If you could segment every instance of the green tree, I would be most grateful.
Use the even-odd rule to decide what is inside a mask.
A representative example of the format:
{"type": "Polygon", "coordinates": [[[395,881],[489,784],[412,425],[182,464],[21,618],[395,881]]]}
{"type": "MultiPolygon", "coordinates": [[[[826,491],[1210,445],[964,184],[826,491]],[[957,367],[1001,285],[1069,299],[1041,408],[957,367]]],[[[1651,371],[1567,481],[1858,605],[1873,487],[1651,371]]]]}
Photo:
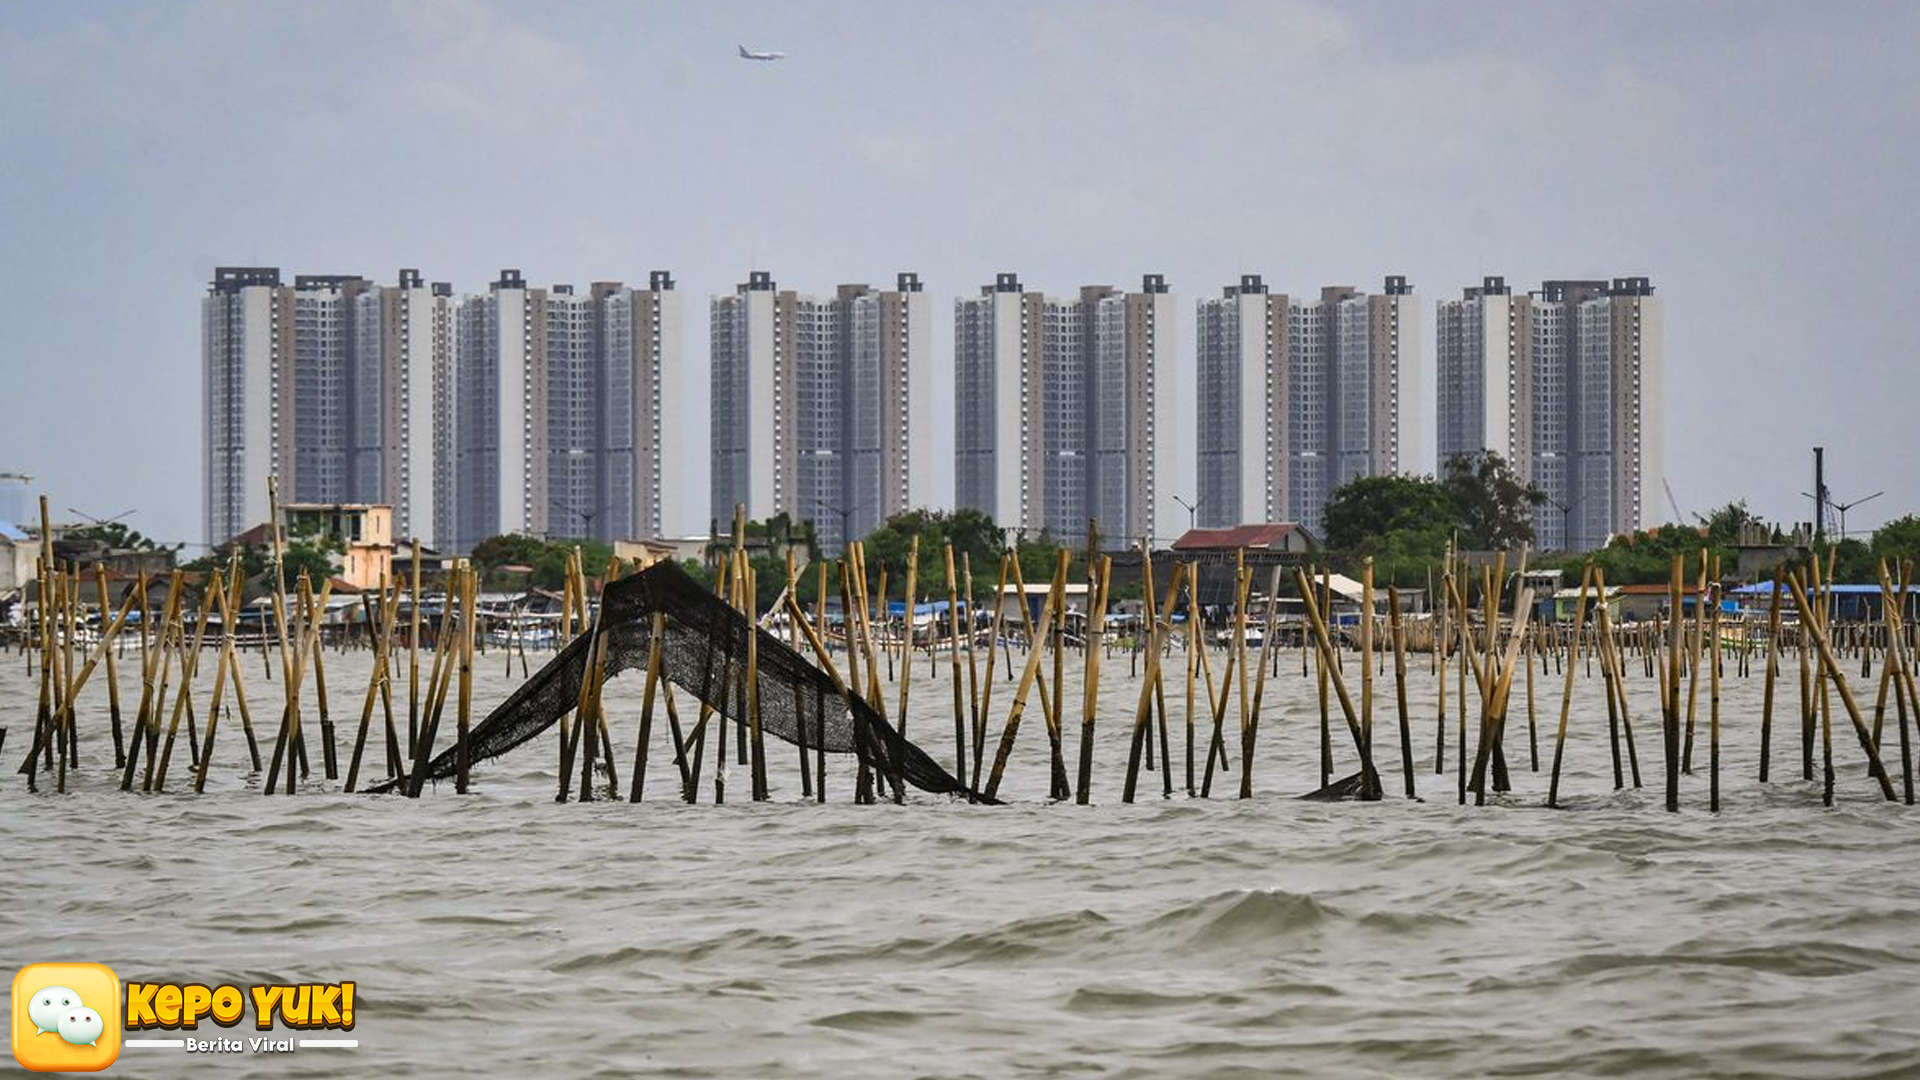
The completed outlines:
{"type": "Polygon", "coordinates": [[[1455,454],[1446,461],[1441,481],[1452,499],[1462,535],[1462,546],[1491,550],[1508,550],[1534,541],[1533,510],[1546,502],[1545,492],[1519,477],[1502,455],[1490,450],[1474,454],[1455,454]]]}
{"type": "Polygon", "coordinates": [[[972,509],[945,511],[914,509],[890,517],[862,541],[869,573],[877,577],[878,570],[886,569],[890,588],[902,588],[913,537],[920,538],[919,582],[928,589],[944,591],[944,545],[951,541],[955,548],[955,574],[961,573],[963,558],[970,562],[977,581],[982,574],[997,576],[1003,533],[988,514],[972,509]]]}
{"type": "Polygon", "coordinates": [[[1342,555],[1343,568],[1356,573],[1362,557],[1374,558],[1376,580],[1409,586],[1423,581],[1428,567],[1442,558],[1458,518],[1452,495],[1445,486],[1429,477],[1402,475],[1355,478],[1335,490],[1323,513],[1324,544],[1342,555]]]}
{"type": "Polygon", "coordinates": [[[1910,514],[1883,524],[1873,535],[1870,547],[1875,560],[1885,559],[1888,564],[1890,572],[1897,573],[1897,567],[1908,561],[1920,562],[1920,518],[1910,514]]]}

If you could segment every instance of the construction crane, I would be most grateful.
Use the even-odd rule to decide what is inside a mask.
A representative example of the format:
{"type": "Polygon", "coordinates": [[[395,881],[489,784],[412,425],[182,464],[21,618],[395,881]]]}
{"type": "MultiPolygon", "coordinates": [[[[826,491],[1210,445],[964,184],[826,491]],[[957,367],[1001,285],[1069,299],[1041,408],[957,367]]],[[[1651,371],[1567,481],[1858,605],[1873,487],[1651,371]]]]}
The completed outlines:
{"type": "Polygon", "coordinates": [[[1663,484],[1673,515],[1673,521],[1677,523],[1684,521],[1684,515],[1679,507],[1669,480],[1663,476],[1663,484]]]}

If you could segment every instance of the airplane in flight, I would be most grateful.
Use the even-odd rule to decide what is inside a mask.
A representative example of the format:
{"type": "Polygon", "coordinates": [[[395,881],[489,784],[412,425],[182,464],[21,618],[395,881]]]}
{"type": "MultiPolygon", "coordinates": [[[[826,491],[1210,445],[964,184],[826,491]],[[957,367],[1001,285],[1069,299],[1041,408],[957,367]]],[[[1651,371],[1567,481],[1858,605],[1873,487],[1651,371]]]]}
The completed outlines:
{"type": "Polygon", "coordinates": [[[778,51],[755,51],[747,49],[744,45],[739,45],[738,50],[739,58],[757,61],[778,61],[786,58],[786,53],[778,51]]]}

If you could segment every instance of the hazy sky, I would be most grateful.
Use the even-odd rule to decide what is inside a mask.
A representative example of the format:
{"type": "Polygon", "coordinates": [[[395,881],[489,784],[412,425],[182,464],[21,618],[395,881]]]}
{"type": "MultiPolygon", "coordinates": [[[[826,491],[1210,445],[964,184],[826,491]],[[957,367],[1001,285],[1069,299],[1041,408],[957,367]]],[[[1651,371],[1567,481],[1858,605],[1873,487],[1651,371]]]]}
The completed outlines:
{"type": "Polygon", "coordinates": [[[1192,302],[1247,271],[1290,293],[1406,273],[1422,298],[1430,365],[1432,302],[1496,272],[1523,290],[1545,278],[1649,275],[1666,302],[1669,477],[1683,511],[1703,511],[1738,496],[1778,519],[1809,518],[1810,446],[1824,443],[1836,498],[1888,491],[1849,516],[1854,530],[1920,506],[1920,457],[1912,434],[1920,335],[1907,274],[1920,251],[1920,5],[1851,3],[775,3],[21,3],[0,3],[0,365],[8,407],[0,421],[0,471],[26,471],[63,508],[115,515],[170,541],[200,539],[199,299],[215,264],[276,264],[286,272],[359,272],[388,283],[403,265],[475,292],[508,265],[540,284],[675,273],[685,294],[689,362],[706,364],[706,300],[760,266],[805,292],[917,269],[933,292],[940,379],[950,370],[951,300],[1008,269],[1051,293],[1164,272],[1180,298],[1181,363],[1192,365],[1192,302]],[[740,44],[789,52],[781,64],[737,60],[740,44]]]}

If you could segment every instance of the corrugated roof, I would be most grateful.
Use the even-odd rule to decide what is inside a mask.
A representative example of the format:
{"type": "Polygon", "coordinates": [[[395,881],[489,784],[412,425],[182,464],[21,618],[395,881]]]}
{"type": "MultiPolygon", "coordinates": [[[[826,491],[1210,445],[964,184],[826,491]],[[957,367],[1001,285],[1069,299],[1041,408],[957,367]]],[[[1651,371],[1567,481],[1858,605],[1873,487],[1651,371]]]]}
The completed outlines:
{"type": "Polygon", "coordinates": [[[1173,543],[1173,550],[1187,550],[1255,548],[1268,548],[1280,542],[1291,533],[1301,528],[1298,524],[1287,522],[1242,525],[1228,528],[1195,528],[1189,530],[1173,543]]]}
{"type": "Polygon", "coordinates": [[[0,539],[16,542],[24,541],[30,539],[29,534],[14,525],[0,522],[0,539]]]}

